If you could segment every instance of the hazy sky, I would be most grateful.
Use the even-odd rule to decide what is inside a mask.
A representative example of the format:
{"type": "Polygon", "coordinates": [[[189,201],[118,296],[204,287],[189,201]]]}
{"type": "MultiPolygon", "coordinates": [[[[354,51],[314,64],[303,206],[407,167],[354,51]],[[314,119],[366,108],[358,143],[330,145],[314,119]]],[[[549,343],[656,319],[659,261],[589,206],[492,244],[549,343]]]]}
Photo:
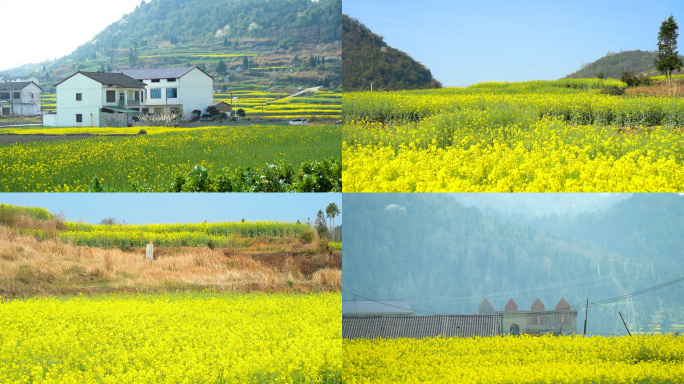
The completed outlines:
{"type": "Polygon", "coordinates": [[[26,63],[39,63],[46,60],[58,58],[71,53],[79,46],[90,40],[110,24],[118,20],[124,15],[133,11],[143,0],[0,0],[0,70],[10,69],[26,63]]]}
{"type": "MultiPolygon", "coordinates": [[[[238,221],[242,219],[249,221],[283,221],[294,222],[298,220],[304,222],[309,218],[314,222],[318,210],[324,210],[331,203],[336,203],[343,214],[342,193],[262,193],[226,194],[203,193],[193,194],[155,193],[151,194],[139,193],[1,193],[0,203],[45,208],[56,214],[63,213],[68,221],[80,221],[96,224],[105,218],[112,217],[130,224],[200,222],[238,221]]],[[[342,215],[335,216],[335,225],[342,225],[342,215]]]]}
{"type": "Polygon", "coordinates": [[[579,69],[583,63],[590,63],[606,55],[609,50],[615,52],[638,49],[652,51],[657,49],[657,35],[661,24],[672,13],[680,26],[684,23],[684,0],[593,0],[483,0],[479,1],[443,0],[343,0],[343,13],[357,19],[375,33],[385,37],[384,41],[390,46],[406,52],[431,70],[434,77],[446,86],[463,86],[486,81],[517,81],[561,78],[579,69]]]}

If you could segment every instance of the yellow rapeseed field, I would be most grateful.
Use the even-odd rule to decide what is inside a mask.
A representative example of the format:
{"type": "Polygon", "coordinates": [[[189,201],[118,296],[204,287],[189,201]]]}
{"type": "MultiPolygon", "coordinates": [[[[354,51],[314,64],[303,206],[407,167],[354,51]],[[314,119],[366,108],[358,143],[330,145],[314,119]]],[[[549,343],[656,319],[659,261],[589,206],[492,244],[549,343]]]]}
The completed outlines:
{"type": "Polygon", "coordinates": [[[131,295],[68,298],[38,298],[0,302],[0,382],[9,384],[30,383],[60,384],[101,383],[337,383],[341,382],[341,296],[333,293],[304,295],[270,294],[228,294],[202,293],[196,294],[131,295]]]}
{"type": "Polygon", "coordinates": [[[602,83],[591,80],[581,89],[582,82],[534,82],[506,84],[481,84],[469,88],[420,91],[351,93],[344,96],[343,182],[343,192],[658,192],[684,190],[684,100],[673,98],[638,97],[622,98],[599,92],[600,86],[610,89],[620,87],[619,82],[602,83]]]}
{"type": "Polygon", "coordinates": [[[395,339],[359,339],[343,341],[344,359],[343,382],[348,383],[458,383],[463,384],[480,383],[684,383],[684,337],[659,336],[610,337],[559,337],[553,336],[535,337],[531,336],[515,337],[395,339]]]}

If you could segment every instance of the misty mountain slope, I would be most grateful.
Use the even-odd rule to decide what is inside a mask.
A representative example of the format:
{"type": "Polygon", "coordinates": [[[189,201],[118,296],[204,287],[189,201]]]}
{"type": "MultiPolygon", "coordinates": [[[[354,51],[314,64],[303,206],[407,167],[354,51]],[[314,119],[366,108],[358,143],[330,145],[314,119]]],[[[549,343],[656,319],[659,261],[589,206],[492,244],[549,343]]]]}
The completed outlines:
{"type": "Polygon", "coordinates": [[[464,207],[448,195],[434,194],[403,195],[399,194],[350,194],[344,196],[346,227],[343,266],[343,285],[346,290],[374,299],[400,299],[426,303],[419,309],[442,312],[468,313],[476,310],[480,301],[488,295],[499,295],[499,310],[511,296],[524,302],[520,303],[521,309],[530,305],[537,296],[548,306],[553,305],[563,296],[571,303],[583,295],[569,282],[580,281],[606,285],[595,276],[593,264],[606,255],[599,247],[583,246],[576,242],[567,242],[543,235],[532,228],[514,225],[482,215],[478,209],[464,207]],[[445,303],[439,300],[454,299],[445,303]]]}
{"type": "Polygon", "coordinates": [[[628,258],[653,260],[655,270],[661,274],[674,277],[684,274],[684,196],[677,194],[633,194],[630,198],[601,211],[586,213],[573,217],[549,217],[539,220],[536,225],[556,234],[563,233],[583,241],[590,242],[600,245],[608,251],[617,253],[628,258]]]}

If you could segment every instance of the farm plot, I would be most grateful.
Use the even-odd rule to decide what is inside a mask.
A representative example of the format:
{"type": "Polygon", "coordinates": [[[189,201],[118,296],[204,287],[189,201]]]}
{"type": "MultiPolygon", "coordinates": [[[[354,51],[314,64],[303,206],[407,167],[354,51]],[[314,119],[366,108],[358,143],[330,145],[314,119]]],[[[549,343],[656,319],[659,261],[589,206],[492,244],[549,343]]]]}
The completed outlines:
{"type": "MultiPolygon", "coordinates": [[[[341,170],[337,169],[340,159],[341,128],[336,126],[314,126],[302,127],[262,125],[258,126],[207,127],[199,128],[146,128],[151,134],[116,137],[99,137],[83,140],[20,143],[0,146],[0,190],[4,192],[73,191],[305,191],[333,190],[340,187],[341,170]]],[[[107,134],[111,132],[128,133],[127,129],[97,128],[76,128],[57,132],[107,134]]],[[[41,131],[25,129],[21,133],[31,134],[41,131]]]]}
{"type": "Polygon", "coordinates": [[[684,189],[684,100],[672,98],[637,97],[627,98],[608,95],[627,86],[617,81],[586,80],[575,80],[480,84],[464,89],[452,89],[396,92],[352,93],[344,95],[343,117],[346,121],[343,145],[344,192],[436,192],[440,191],[539,192],[646,192],[679,191],[684,189]]]}
{"type": "Polygon", "coordinates": [[[318,119],[329,120],[336,120],[340,118],[342,111],[342,94],[338,92],[326,91],[318,91],[309,96],[284,97],[295,90],[282,90],[282,92],[249,90],[234,91],[228,94],[214,94],[214,101],[223,101],[229,104],[233,101],[233,97],[237,97],[235,109],[242,108],[248,117],[264,119],[290,119],[298,117],[304,117],[313,121],[318,119]]]}
{"type": "Polygon", "coordinates": [[[679,383],[684,375],[684,338],[666,335],[650,336],[643,335],[632,337],[583,337],[575,336],[565,337],[547,336],[451,338],[399,339],[359,339],[343,341],[344,372],[342,380],[346,383],[365,383],[372,382],[395,383],[612,383],[679,383]]]}
{"type": "Polygon", "coordinates": [[[38,298],[0,302],[0,381],[4,383],[141,383],[340,383],[342,374],[341,337],[341,297],[339,293],[305,294],[223,294],[206,292],[194,294],[123,295],[63,298],[38,298]]]}

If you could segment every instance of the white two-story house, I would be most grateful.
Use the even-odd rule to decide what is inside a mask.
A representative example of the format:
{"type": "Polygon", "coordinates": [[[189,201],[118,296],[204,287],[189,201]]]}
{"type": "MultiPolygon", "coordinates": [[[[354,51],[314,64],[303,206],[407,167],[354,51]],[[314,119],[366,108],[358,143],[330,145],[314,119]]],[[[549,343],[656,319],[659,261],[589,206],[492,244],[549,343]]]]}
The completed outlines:
{"type": "Polygon", "coordinates": [[[205,72],[196,66],[158,68],[150,69],[133,69],[114,71],[144,82],[146,86],[146,102],[142,113],[160,113],[181,112],[188,117],[195,110],[199,110],[202,114],[213,101],[213,78],[205,72]]]}
{"type": "Polygon", "coordinates": [[[56,114],[44,114],[43,119],[43,126],[66,126],[70,127],[87,126],[98,126],[111,127],[126,126],[134,116],[139,116],[145,103],[145,84],[122,73],[82,72],[78,71],[55,85],[56,93],[56,114]]]}
{"type": "Polygon", "coordinates": [[[41,110],[41,94],[42,90],[38,85],[33,82],[9,82],[7,83],[0,83],[0,115],[39,115],[41,110]]]}

